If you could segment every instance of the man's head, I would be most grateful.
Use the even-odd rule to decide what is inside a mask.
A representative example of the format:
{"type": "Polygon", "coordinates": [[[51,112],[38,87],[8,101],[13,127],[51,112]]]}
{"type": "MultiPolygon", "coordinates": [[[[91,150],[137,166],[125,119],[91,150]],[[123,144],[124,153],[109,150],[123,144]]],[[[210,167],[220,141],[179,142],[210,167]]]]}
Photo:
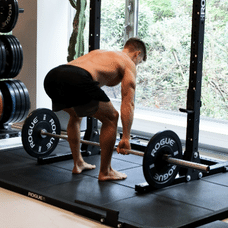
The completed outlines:
{"type": "Polygon", "coordinates": [[[139,57],[144,61],[146,61],[147,57],[147,53],[145,43],[141,40],[138,38],[135,37],[128,39],[124,47],[125,51],[127,49],[129,52],[134,53],[138,53],[139,57]]]}

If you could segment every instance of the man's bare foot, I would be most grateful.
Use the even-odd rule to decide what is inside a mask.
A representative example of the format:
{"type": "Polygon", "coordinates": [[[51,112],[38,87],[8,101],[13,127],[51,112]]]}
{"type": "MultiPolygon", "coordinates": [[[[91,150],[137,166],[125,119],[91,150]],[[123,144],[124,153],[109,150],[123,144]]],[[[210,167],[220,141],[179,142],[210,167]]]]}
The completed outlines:
{"type": "Polygon", "coordinates": [[[127,175],[123,173],[121,173],[115,170],[111,169],[107,174],[103,174],[101,171],[98,178],[99,181],[116,180],[123,180],[127,178],[127,175]]]}
{"type": "Polygon", "coordinates": [[[76,164],[73,169],[72,172],[74,174],[79,174],[84,170],[91,170],[96,168],[96,166],[94,165],[89,164],[85,162],[81,162],[83,163],[76,164]]]}

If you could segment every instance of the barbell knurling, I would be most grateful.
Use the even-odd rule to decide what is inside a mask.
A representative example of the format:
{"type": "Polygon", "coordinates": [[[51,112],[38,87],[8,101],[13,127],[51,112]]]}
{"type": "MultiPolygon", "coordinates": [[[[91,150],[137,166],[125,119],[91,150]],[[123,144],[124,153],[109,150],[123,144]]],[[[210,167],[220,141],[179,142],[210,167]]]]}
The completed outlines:
{"type": "MultiPolygon", "coordinates": [[[[62,138],[63,139],[68,140],[68,137],[63,135],[59,135],[46,132],[42,130],[41,131],[41,135],[46,135],[58,138],[62,138]]],[[[100,144],[98,142],[94,142],[86,140],[84,140],[80,139],[80,141],[81,143],[90,145],[100,147],[100,144]]],[[[124,149],[127,153],[136,155],[140,156],[144,156],[144,153],[142,152],[140,152],[136,150],[130,150],[124,149]]],[[[118,149],[116,148],[118,147],[114,147],[114,150],[118,149]]]]}

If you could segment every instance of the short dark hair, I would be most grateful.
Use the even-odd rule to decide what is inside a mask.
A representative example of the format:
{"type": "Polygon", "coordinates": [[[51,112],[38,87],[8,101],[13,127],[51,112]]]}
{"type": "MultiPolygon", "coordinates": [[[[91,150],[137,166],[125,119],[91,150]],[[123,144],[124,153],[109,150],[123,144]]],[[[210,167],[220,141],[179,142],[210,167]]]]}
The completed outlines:
{"type": "Polygon", "coordinates": [[[139,50],[143,53],[140,55],[143,55],[143,61],[146,61],[147,57],[146,45],[145,44],[142,40],[136,37],[131,37],[133,38],[128,39],[124,46],[124,48],[128,48],[131,51],[139,50]]]}

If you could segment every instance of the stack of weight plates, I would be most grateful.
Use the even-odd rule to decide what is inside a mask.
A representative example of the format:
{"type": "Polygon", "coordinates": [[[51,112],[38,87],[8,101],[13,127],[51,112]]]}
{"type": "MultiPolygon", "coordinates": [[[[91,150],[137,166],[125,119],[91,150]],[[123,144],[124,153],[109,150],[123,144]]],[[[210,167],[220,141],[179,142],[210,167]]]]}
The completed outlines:
{"type": "Polygon", "coordinates": [[[28,91],[24,83],[18,80],[6,80],[4,81],[0,81],[0,124],[4,124],[22,122],[27,117],[30,107],[30,100],[28,91]]]}
{"type": "Polygon", "coordinates": [[[19,41],[15,36],[9,35],[1,35],[0,38],[0,61],[1,59],[0,68],[0,78],[13,78],[17,76],[21,70],[23,63],[23,52],[22,47],[19,41]]]}

